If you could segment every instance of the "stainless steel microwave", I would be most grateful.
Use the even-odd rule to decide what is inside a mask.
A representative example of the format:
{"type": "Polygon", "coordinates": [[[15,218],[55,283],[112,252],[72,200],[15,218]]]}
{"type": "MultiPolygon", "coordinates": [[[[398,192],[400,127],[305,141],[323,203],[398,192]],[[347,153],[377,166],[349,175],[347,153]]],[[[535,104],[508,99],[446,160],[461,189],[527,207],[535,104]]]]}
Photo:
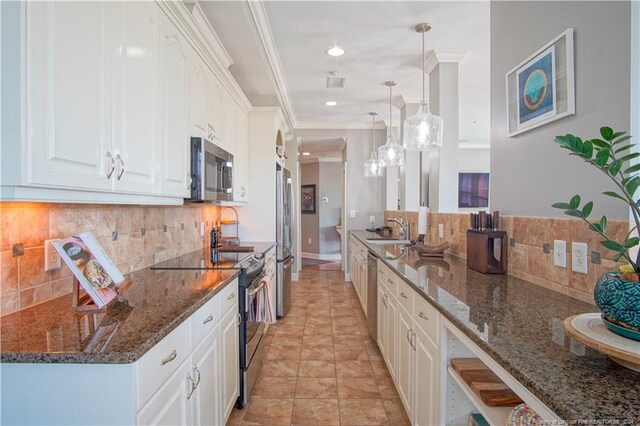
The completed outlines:
{"type": "Polygon", "coordinates": [[[233,155],[212,143],[212,142],[200,137],[191,137],[191,196],[190,201],[195,202],[233,201],[233,155]]]}

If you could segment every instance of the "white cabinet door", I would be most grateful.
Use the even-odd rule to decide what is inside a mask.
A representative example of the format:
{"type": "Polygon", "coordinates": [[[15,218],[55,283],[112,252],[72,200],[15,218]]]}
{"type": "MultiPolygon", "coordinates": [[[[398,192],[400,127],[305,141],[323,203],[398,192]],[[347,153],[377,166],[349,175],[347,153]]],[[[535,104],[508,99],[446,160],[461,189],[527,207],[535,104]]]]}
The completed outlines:
{"type": "Polygon", "coordinates": [[[159,193],[159,158],[160,152],[159,85],[158,43],[160,32],[160,10],[155,2],[136,0],[132,1],[114,3],[115,11],[114,28],[115,32],[114,61],[114,133],[112,145],[116,163],[116,168],[112,177],[115,191],[154,195],[159,193]]]}
{"type": "Polygon", "coordinates": [[[221,337],[220,343],[222,351],[221,374],[223,388],[221,395],[223,420],[227,419],[233,408],[239,394],[239,346],[238,323],[237,319],[238,311],[237,307],[228,312],[220,323],[221,337]]]}
{"type": "Polygon", "coordinates": [[[398,338],[397,345],[398,351],[396,377],[396,386],[401,399],[410,419],[413,417],[412,408],[412,388],[413,362],[414,352],[410,340],[413,330],[412,331],[413,322],[412,318],[405,310],[402,306],[398,306],[398,338]]]}
{"type": "Polygon", "coordinates": [[[248,120],[243,111],[238,108],[235,124],[236,126],[236,143],[234,159],[234,201],[244,202],[248,201],[248,169],[249,165],[248,158],[249,149],[248,144],[248,120]]]}
{"type": "Polygon", "coordinates": [[[160,60],[161,68],[161,74],[162,136],[161,172],[163,176],[161,182],[161,195],[184,197],[189,197],[188,180],[190,180],[189,161],[188,108],[188,69],[190,48],[184,38],[165,15],[161,14],[160,60]]]}
{"type": "Polygon", "coordinates": [[[222,140],[221,140],[223,149],[235,155],[235,119],[237,108],[235,102],[231,97],[226,90],[223,90],[223,121],[224,121],[222,130],[223,130],[222,140]]]}
{"type": "Polygon", "coordinates": [[[193,424],[197,426],[208,425],[224,424],[224,419],[221,418],[220,411],[220,371],[221,357],[219,341],[219,328],[216,326],[194,351],[192,354],[192,374],[198,385],[192,397],[193,401],[193,424]]]}
{"type": "Polygon", "coordinates": [[[191,50],[190,59],[190,73],[189,77],[190,83],[190,89],[189,93],[190,103],[189,113],[190,117],[190,136],[195,136],[208,138],[209,119],[208,114],[208,95],[209,71],[204,62],[195,51],[191,50]]]}
{"type": "Polygon", "coordinates": [[[26,10],[26,77],[27,81],[26,102],[27,177],[28,183],[48,186],[111,191],[112,181],[106,177],[111,167],[111,161],[106,157],[111,143],[112,99],[112,34],[113,2],[29,2],[25,4],[26,10]]]}
{"type": "Polygon", "coordinates": [[[415,380],[413,402],[413,407],[414,415],[413,424],[420,425],[435,425],[439,423],[439,398],[438,385],[439,381],[438,358],[438,349],[425,334],[421,331],[419,327],[415,327],[415,333],[414,343],[415,347],[415,380]]]}
{"type": "Polygon", "coordinates": [[[387,359],[386,350],[387,345],[386,341],[388,334],[387,330],[388,324],[385,320],[387,316],[388,306],[386,299],[386,291],[378,280],[377,291],[377,343],[383,357],[383,358],[387,359]]]}
{"type": "Polygon", "coordinates": [[[208,87],[208,93],[207,97],[208,105],[208,113],[211,130],[210,128],[209,140],[220,146],[223,125],[222,122],[222,100],[221,89],[213,73],[210,73],[210,84],[208,87]]]}
{"type": "Polygon", "coordinates": [[[137,419],[137,424],[142,425],[187,425],[191,423],[191,401],[189,397],[192,387],[192,383],[190,377],[192,377],[190,360],[186,359],[183,363],[143,408],[138,412],[137,419]]]}
{"type": "Polygon", "coordinates": [[[386,337],[386,345],[385,350],[387,358],[387,364],[391,375],[394,380],[396,379],[398,346],[397,319],[398,311],[397,307],[398,305],[397,300],[389,291],[387,299],[387,308],[385,320],[387,336],[386,337]]]}

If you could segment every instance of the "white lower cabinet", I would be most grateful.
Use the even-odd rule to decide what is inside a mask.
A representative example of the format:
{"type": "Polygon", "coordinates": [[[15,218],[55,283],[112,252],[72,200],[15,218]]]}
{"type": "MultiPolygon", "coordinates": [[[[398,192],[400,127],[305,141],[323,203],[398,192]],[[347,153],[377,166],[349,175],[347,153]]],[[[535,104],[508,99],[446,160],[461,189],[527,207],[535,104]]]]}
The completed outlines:
{"type": "Polygon", "coordinates": [[[184,361],[167,381],[138,414],[137,419],[137,424],[142,425],[187,425],[191,424],[192,408],[189,400],[192,392],[192,382],[190,374],[191,366],[188,360],[184,361]]]}
{"type": "Polygon", "coordinates": [[[435,425],[439,424],[438,412],[439,400],[439,353],[438,348],[420,327],[415,327],[414,332],[414,336],[413,349],[415,353],[414,360],[413,410],[414,424],[419,425],[435,425]]]}
{"type": "Polygon", "coordinates": [[[192,355],[192,376],[198,385],[191,398],[193,401],[193,415],[192,424],[197,426],[204,425],[213,425],[223,423],[225,418],[221,414],[219,397],[219,379],[221,372],[223,358],[221,355],[220,336],[216,329],[206,337],[199,347],[195,349],[192,355]]]}
{"type": "Polygon", "coordinates": [[[399,395],[410,419],[413,418],[412,392],[414,353],[411,342],[413,321],[411,317],[401,305],[398,311],[398,334],[399,338],[397,343],[398,355],[397,359],[396,384],[399,395]]]}
{"type": "Polygon", "coordinates": [[[239,330],[238,311],[230,311],[222,320],[220,326],[221,344],[224,362],[222,363],[221,378],[222,388],[220,400],[222,404],[222,411],[223,419],[228,418],[239,394],[239,349],[238,338],[239,330]]]}

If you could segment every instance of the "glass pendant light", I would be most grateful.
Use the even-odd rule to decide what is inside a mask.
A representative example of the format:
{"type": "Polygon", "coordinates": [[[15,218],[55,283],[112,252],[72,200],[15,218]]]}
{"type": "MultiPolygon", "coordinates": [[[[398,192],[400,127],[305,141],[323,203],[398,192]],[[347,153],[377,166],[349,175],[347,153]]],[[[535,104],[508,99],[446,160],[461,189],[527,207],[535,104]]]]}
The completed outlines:
{"type": "Polygon", "coordinates": [[[403,144],[405,149],[410,150],[424,150],[432,148],[440,148],[443,143],[443,120],[439,117],[432,114],[429,109],[429,104],[426,99],[425,90],[425,47],[424,45],[425,35],[432,27],[427,23],[422,23],[415,26],[415,31],[422,34],[422,100],[416,114],[405,120],[404,125],[404,137],[403,144]]]}
{"type": "Polygon", "coordinates": [[[404,150],[402,145],[396,141],[395,137],[392,130],[392,89],[397,83],[393,81],[388,81],[384,83],[389,89],[390,93],[389,102],[390,117],[389,118],[389,127],[387,141],[385,144],[378,149],[378,159],[383,167],[404,166],[404,150]]]}
{"type": "Polygon", "coordinates": [[[375,117],[378,115],[377,112],[370,112],[369,114],[372,118],[372,151],[369,159],[364,162],[365,177],[381,177],[383,173],[382,167],[378,158],[375,143],[375,117]]]}

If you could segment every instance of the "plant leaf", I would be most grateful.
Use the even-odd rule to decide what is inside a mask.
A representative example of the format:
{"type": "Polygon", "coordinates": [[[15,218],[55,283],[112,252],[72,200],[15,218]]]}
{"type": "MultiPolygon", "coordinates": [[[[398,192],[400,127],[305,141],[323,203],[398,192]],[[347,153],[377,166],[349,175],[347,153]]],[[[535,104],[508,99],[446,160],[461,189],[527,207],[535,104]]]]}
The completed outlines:
{"type": "Polygon", "coordinates": [[[622,200],[626,202],[627,200],[623,197],[617,193],[612,191],[604,191],[603,194],[613,198],[616,198],[622,200]]]}
{"type": "Polygon", "coordinates": [[[574,195],[571,199],[569,203],[570,207],[570,209],[576,209],[579,207],[581,199],[579,195],[574,195]]]}
{"type": "Polygon", "coordinates": [[[614,160],[609,166],[608,171],[611,176],[614,176],[618,174],[622,166],[622,162],[619,160],[614,160]]]}
{"type": "Polygon", "coordinates": [[[593,155],[593,144],[589,141],[585,141],[582,146],[582,151],[581,149],[582,156],[586,159],[591,159],[593,155]]]}
{"type": "Polygon", "coordinates": [[[577,210],[567,210],[563,213],[568,216],[581,218],[582,217],[579,211],[577,210]]]}
{"type": "Polygon", "coordinates": [[[611,141],[613,137],[614,132],[613,131],[610,127],[601,127],[600,130],[601,136],[607,141],[611,141]]]}
{"type": "Polygon", "coordinates": [[[640,238],[636,237],[634,237],[627,239],[624,243],[624,247],[628,249],[632,248],[640,244],[640,238]]]}
{"type": "Polygon", "coordinates": [[[623,162],[626,162],[636,158],[640,157],[640,152],[635,152],[623,156],[619,158],[618,159],[623,162]]]}
{"type": "Polygon", "coordinates": [[[603,215],[601,218],[600,223],[600,228],[602,233],[604,233],[606,229],[607,224],[607,220],[606,216],[603,215]]]}
{"type": "Polygon", "coordinates": [[[612,139],[614,140],[619,137],[626,134],[626,132],[620,131],[621,132],[616,132],[612,135],[612,139]]]}
{"type": "Polygon", "coordinates": [[[584,218],[587,218],[591,213],[593,209],[593,203],[594,202],[590,201],[584,205],[582,209],[581,213],[584,218]]]}
{"type": "Polygon", "coordinates": [[[610,144],[607,142],[603,140],[596,138],[590,140],[593,145],[598,147],[601,148],[605,148],[610,147],[610,144]]]}
{"type": "Polygon", "coordinates": [[[618,252],[621,252],[625,250],[625,248],[623,245],[611,240],[604,240],[600,242],[604,247],[610,250],[618,252]]]}
{"type": "Polygon", "coordinates": [[[629,149],[633,147],[635,145],[631,144],[628,144],[623,146],[619,148],[617,148],[614,152],[614,154],[617,154],[629,149]]]}
{"type": "Polygon", "coordinates": [[[610,149],[608,148],[602,148],[604,149],[600,150],[596,156],[596,164],[601,167],[603,167],[606,165],[610,155],[610,149]]]}
{"type": "Polygon", "coordinates": [[[596,222],[597,223],[590,223],[589,225],[589,229],[596,232],[602,232],[601,227],[600,229],[600,224],[596,222]]]}
{"type": "Polygon", "coordinates": [[[629,180],[625,185],[625,187],[630,195],[633,196],[636,191],[640,185],[640,176],[635,176],[629,180]]]}
{"type": "Polygon", "coordinates": [[[550,206],[554,208],[566,210],[571,209],[571,207],[568,203],[564,203],[560,202],[559,203],[555,203],[550,206]]]}
{"type": "Polygon", "coordinates": [[[613,145],[616,145],[626,141],[630,139],[631,139],[632,136],[628,135],[626,136],[624,136],[617,139],[613,142],[613,145]]]}
{"type": "Polygon", "coordinates": [[[624,171],[624,174],[632,174],[637,172],[640,171],[640,163],[639,163],[631,166],[624,171]]]}

